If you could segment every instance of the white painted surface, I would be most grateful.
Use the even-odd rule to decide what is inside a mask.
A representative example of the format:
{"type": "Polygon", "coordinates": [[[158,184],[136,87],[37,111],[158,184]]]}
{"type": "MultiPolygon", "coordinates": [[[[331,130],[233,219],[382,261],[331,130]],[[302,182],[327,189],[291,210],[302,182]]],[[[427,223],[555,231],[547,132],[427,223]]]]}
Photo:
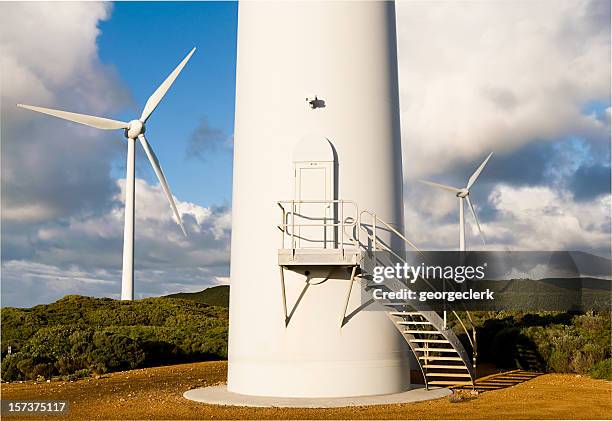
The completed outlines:
{"type": "Polygon", "coordinates": [[[459,251],[465,251],[465,230],[464,207],[464,200],[463,196],[458,198],[459,206],[459,251]]]}
{"type": "Polygon", "coordinates": [[[425,180],[419,180],[420,182],[443,190],[452,192],[458,197],[459,205],[459,251],[465,251],[465,214],[464,216],[465,205],[464,200],[466,201],[476,223],[479,234],[484,245],[486,245],[485,237],[483,233],[475,210],[469,196],[470,192],[470,189],[474,184],[490,159],[493,153],[491,152],[469,178],[465,187],[461,189],[425,180]]]}
{"type": "MultiPolygon", "coordinates": [[[[312,225],[297,227],[297,248],[325,248],[333,246],[331,235],[331,227],[317,226],[319,224],[326,224],[331,217],[331,203],[309,203],[296,203],[294,207],[296,214],[296,224],[312,225]]],[[[295,184],[296,190],[295,199],[301,201],[320,201],[333,200],[332,192],[329,187],[333,179],[331,172],[332,168],[331,163],[313,161],[297,163],[295,167],[295,184]]]]}
{"type": "MultiPolygon", "coordinates": [[[[323,137],[307,136],[298,143],[293,153],[294,181],[294,199],[298,201],[325,201],[334,200],[335,166],[335,159],[331,143],[323,137]]],[[[334,247],[334,229],[329,226],[313,226],[317,224],[333,223],[334,207],[331,203],[297,203],[294,207],[296,214],[295,224],[313,225],[296,228],[296,248],[329,248],[334,247]]]]}
{"type": "MultiPolygon", "coordinates": [[[[361,208],[375,210],[381,218],[403,230],[402,184],[394,4],[378,2],[241,2],[239,8],[236,111],[234,157],[228,391],[241,394],[282,397],[333,397],[390,394],[405,391],[409,386],[408,348],[384,312],[357,311],[360,304],[359,288],[355,285],[348,310],[349,320],[342,329],[337,324],[346,294],[349,275],[345,269],[338,269],[325,281],[330,269],[314,271],[309,276],[312,283],[295,309],[288,327],[284,325],[277,251],[279,244],[279,200],[292,200],[294,192],[293,166],[295,146],[306,136],[325,137],[335,146],[338,160],[337,176],[338,198],[356,201],[361,208]],[[305,99],[310,93],[326,103],[324,107],[312,108],[305,99]]],[[[286,270],[287,300],[289,313],[305,285],[306,275],[286,270]]]]}
{"type": "Polygon", "coordinates": [[[127,152],[125,198],[124,225],[124,236],[123,253],[122,272],[121,295],[121,300],[133,300],[134,274],[134,234],[135,212],[135,138],[127,138],[128,147],[127,152]]]}
{"type": "Polygon", "coordinates": [[[187,399],[209,404],[255,407],[311,408],[331,408],[370,405],[383,405],[416,402],[440,398],[453,394],[448,388],[432,388],[426,391],[423,385],[416,385],[413,389],[396,394],[355,397],[329,398],[285,398],[254,396],[236,394],[228,391],[226,385],[220,385],[189,390],[182,395],[187,399]]]}

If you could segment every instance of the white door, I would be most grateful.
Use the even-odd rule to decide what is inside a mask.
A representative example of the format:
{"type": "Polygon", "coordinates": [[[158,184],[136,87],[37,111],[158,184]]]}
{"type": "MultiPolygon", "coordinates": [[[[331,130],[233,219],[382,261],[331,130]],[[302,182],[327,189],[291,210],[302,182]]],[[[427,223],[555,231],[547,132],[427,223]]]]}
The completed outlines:
{"type": "Polygon", "coordinates": [[[334,226],[329,224],[334,224],[334,204],[330,202],[333,198],[333,162],[325,161],[311,161],[309,162],[295,162],[295,197],[298,202],[295,206],[295,223],[301,225],[296,230],[296,248],[332,248],[334,244],[334,226]]]}

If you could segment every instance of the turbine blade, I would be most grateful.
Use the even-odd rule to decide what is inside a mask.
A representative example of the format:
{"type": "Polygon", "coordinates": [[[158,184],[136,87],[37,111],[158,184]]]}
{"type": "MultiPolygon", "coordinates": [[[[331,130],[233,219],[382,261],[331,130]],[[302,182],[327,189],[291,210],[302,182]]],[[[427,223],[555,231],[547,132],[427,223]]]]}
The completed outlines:
{"type": "Polygon", "coordinates": [[[469,191],[470,188],[475,182],[486,165],[488,161],[491,158],[492,154],[491,152],[487,157],[482,163],[476,170],[469,179],[466,187],[469,191]]]}
{"type": "Polygon", "coordinates": [[[140,120],[145,123],[158,105],[188,61],[195,51],[195,46],[188,54],[149,98],[146,103],[141,116],[140,120]]]}
{"type": "Polygon", "coordinates": [[[184,227],[179,213],[175,203],[171,192],[158,160],[150,145],[142,133],[138,137],[152,166],[163,189],[171,207],[176,217],[179,224],[184,235],[187,236],[187,234],[184,227]]]}
{"type": "Polygon", "coordinates": [[[424,180],[418,180],[419,182],[438,188],[456,193],[458,193],[462,190],[453,187],[441,184],[428,181],[424,180]]]}
{"type": "Polygon", "coordinates": [[[484,245],[486,245],[486,242],[478,219],[475,210],[469,197],[470,196],[466,196],[466,199],[472,214],[476,222],[479,233],[484,245]]]}
{"type": "Polygon", "coordinates": [[[22,104],[17,104],[18,107],[45,114],[96,128],[108,130],[117,129],[124,129],[128,127],[128,123],[120,121],[104,118],[58,110],[22,104]]]}

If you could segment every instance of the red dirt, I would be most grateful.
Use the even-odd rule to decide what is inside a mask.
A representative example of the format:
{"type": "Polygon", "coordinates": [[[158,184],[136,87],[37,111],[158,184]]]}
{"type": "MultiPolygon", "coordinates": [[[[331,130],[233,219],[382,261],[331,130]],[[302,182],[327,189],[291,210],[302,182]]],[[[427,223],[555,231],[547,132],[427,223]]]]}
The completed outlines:
{"type": "Polygon", "coordinates": [[[608,419],[612,414],[612,382],[574,375],[558,374],[542,375],[506,388],[484,392],[475,397],[466,394],[467,399],[454,403],[447,398],[424,402],[376,406],[322,409],[249,408],[208,405],[189,401],[181,396],[187,389],[224,383],[226,378],[227,362],[206,362],[144,369],[111,374],[98,379],[86,379],[73,382],[56,381],[39,383],[30,382],[1,384],[2,400],[23,399],[64,399],[70,401],[69,419],[569,419],[608,419]]]}

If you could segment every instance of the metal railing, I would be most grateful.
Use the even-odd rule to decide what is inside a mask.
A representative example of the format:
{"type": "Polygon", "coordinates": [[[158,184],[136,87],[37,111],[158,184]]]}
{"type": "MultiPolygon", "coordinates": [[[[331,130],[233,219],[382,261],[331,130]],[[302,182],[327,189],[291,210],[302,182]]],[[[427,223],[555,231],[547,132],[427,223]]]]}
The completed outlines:
{"type": "Polygon", "coordinates": [[[307,227],[321,227],[325,234],[329,228],[336,230],[337,234],[330,240],[325,239],[321,240],[326,248],[327,244],[331,242],[332,248],[339,249],[344,249],[345,243],[354,246],[359,246],[359,230],[358,228],[359,210],[356,202],[349,200],[341,200],[290,200],[277,202],[282,214],[281,219],[281,223],[277,226],[281,232],[280,248],[285,249],[286,237],[290,238],[291,249],[298,248],[296,240],[300,238],[300,234],[296,234],[297,230],[307,227]],[[333,209],[331,216],[304,216],[296,207],[304,204],[318,204],[331,206],[338,209],[333,209]],[[345,218],[345,205],[351,206],[354,210],[354,219],[349,216],[345,218]],[[304,223],[299,221],[304,220],[324,220],[320,223],[304,223]],[[352,229],[354,236],[346,235],[346,228],[352,229]],[[291,211],[285,208],[286,205],[291,205],[291,211]],[[296,224],[296,215],[299,219],[296,224]],[[339,212],[339,218],[335,217],[339,212]],[[350,217],[352,219],[347,222],[350,217]]]}
{"type": "MultiPolygon", "coordinates": [[[[374,251],[381,250],[391,253],[394,257],[406,261],[384,242],[380,240],[378,230],[382,229],[396,236],[413,249],[423,255],[419,248],[394,227],[378,217],[376,213],[368,210],[359,211],[356,201],[338,199],[336,200],[289,200],[276,202],[281,211],[281,223],[277,226],[280,231],[280,248],[285,250],[286,237],[291,239],[291,249],[299,248],[296,240],[301,238],[301,234],[296,234],[296,230],[305,227],[321,227],[325,233],[330,228],[337,230],[337,234],[331,240],[323,239],[324,249],[331,242],[332,248],[344,250],[345,244],[360,247],[374,251]],[[296,206],[305,204],[318,204],[331,206],[339,208],[333,210],[331,216],[307,216],[300,213],[296,206]],[[354,211],[355,218],[345,215],[345,205],[350,205],[354,211]],[[360,239],[360,233],[362,229],[366,234],[369,244],[361,244],[360,239]],[[363,223],[363,215],[367,215],[372,219],[369,225],[363,223]],[[302,220],[319,220],[323,219],[322,223],[303,223],[302,220]],[[351,228],[352,234],[346,235],[346,228],[351,228]],[[290,210],[286,209],[288,205],[292,206],[290,210]],[[296,216],[300,219],[296,223],[296,216]],[[339,218],[335,217],[339,212],[339,218]]],[[[466,312],[472,330],[471,335],[465,324],[456,311],[452,311],[466,335],[472,349],[473,361],[473,367],[476,367],[477,348],[476,337],[476,329],[470,314],[467,310],[466,312]]],[[[447,327],[447,312],[445,310],[443,316],[445,330],[447,327]]]]}
{"type": "MultiPolygon", "coordinates": [[[[359,219],[359,227],[365,231],[367,236],[372,241],[372,251],[380,250],[387,251],[394,257],[404,262],[406,261],[382,241],[379,240],[377,231],[379,225],[384,226],[387,231],[392,233],[402,240],[412,248],[423,256],[423,254],[416,245],[415,245],[396,229],[377,216],[375,212],[366,210],[362,210],[359,219]],[[371,218],[371,233],[367,230],[362,218],[362,214],[368,214],[371,218]]],[[[471,331],[471,335],[465,324],[457,312],[453,310],[453,314],[465,333],[472,349],[472,360],[473,368],[476,368],[477,349],[476,334],[476,328],[469,311],[465,311],[467,317],[470,323],[471,331]]],[[[447,328],[447,311],[443,311],[444,330],[447,328]]],[[[427,284],[431,286],[427,279],[423,279],[427,284]]]]}

